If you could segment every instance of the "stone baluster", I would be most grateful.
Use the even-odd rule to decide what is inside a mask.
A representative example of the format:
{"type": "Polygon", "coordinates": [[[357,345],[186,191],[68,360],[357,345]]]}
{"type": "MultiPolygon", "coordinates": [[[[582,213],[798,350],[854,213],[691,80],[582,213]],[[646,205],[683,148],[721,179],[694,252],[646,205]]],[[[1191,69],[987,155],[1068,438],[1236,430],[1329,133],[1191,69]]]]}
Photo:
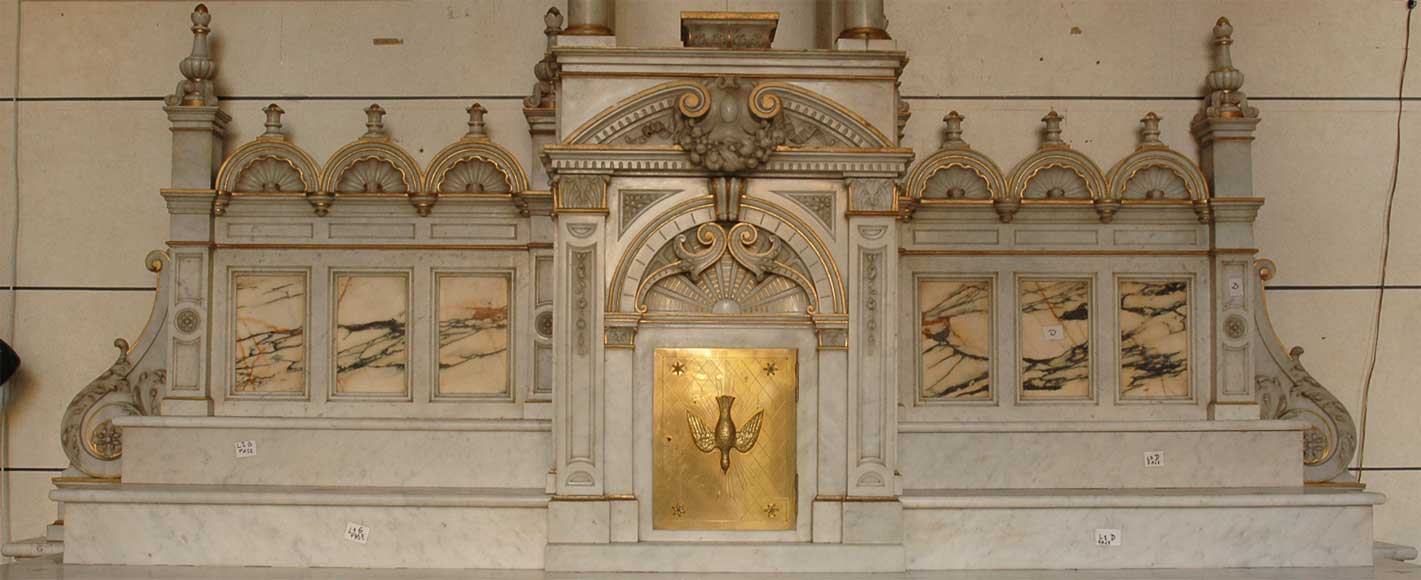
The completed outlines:
{"type": "Polygon", "coordinates": [[[1252,226],[1263,201],[1253,189],[1251,147],[1259,117],[1258,110],[1250,106],[1242,90],[1244,75],[1233,66],[1231,52],[1233,27],[1226,18],[1220,18],[1214,28],[1215,57],[1213,70],[1205,77],[1209,92],[1190,127],[1200,147],[1202,168],[1210,185],[1208,215],[1212,222],[1211,239],[1215,343],[1218,347],[1215,357],[1211,416],[1216,419],[1258,419],[1260,411],[1256,398],[1255,372],[1253,296],[1262,291],[1261,284],[1250,271],[1257,252],[1252,226]]]}
{"type": "Polygon", "coordinates": [[[216,193],[213,182],[223,157],[223,136],[230,117],[219,109],[213,85],[217,67],[211,56],[209,36],[211,17],[206,6],[199,4],[191,14],[193,45],[190,55],[181,61],[178,69],[184,78],[165,99],[165,110],[171,123],[172,141],[171,187],[162,190],[170,215],[169,247],[172,291],[168,293],[167,317],[167,390],[161,402],[161,415],[211,415],[212,407],[207,366],[210,359],[209,329],[211,249],[216,193]]]}

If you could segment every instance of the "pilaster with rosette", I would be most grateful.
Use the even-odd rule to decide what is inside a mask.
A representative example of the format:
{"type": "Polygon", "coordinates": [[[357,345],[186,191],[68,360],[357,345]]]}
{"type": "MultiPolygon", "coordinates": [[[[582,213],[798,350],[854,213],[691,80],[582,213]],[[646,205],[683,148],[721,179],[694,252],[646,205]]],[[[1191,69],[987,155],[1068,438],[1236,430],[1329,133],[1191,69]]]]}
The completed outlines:
{"type": "Polygon", "coordinates": [[[851,313],[848,367],[848,429],[849,435],[848,496],[891,497],[898,493],[896,470],[897,405],[896,400],[897,371],[896,354],[892,347],[897,336],[896,296],[898,231],[894,216],[850,216],[849,292],[851,313]]]}

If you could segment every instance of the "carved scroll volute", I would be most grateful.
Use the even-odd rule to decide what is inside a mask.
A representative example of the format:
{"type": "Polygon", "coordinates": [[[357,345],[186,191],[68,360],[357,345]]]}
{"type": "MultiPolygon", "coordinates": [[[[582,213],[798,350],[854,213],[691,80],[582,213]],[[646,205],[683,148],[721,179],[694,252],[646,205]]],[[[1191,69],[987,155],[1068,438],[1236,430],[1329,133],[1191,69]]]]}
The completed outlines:
{"type": "MultiPolygon", "coordinates": [[[[1262,419],[1279,419],[1303,421],[1311,426],[1304,433],[1303,459],[1305,481],[1310,482],[1353,481],[1348,468],[1357,449],[1358,437],[1356,425],[1346,407],[1302,366],[1300,359],[1304,349],[1298,347],[1285,350],[1269,318],[1264,291],[1255,293],[1254,323],[1257,329],[1254,340],[1262,343],[1258,360],[1258,374],[1255,380],[1262,419]]],[[[1262,282],[1269,280],[1277,270],[1270,260],[1254,261],[1253,270],[1262,282]]]]}
{"type": "Polygon", "coordinates": [[[94,478],[116,478],[121,474],[122,430],[112,420],[124,416],[154,415],[166,378],[166,370],[158,369],[144,372],[135,377],[130,377],[134,369],[128,355],[129,344],[124,339],[115,339],[114,346],[120,350],[117,359],[107,370],[81,390],[68,405],[61,423],[61,444],[72,467],[94,478]]]}

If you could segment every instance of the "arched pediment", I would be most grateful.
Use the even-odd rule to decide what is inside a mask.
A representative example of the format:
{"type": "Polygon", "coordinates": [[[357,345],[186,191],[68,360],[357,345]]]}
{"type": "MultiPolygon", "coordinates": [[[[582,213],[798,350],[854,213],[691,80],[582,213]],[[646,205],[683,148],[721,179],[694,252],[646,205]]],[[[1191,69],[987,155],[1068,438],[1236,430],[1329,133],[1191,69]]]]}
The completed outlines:
{"type": "Polygon", "coordinates": [[[316,191],[319,186],[319,172],[316,162],[302,149],[280,138],[261,137],[238,148],[224,162],[218,171],[216,188],[220,193],[236,195],[253,194],[273,194],[300,195],[316,191]]]}
{"type": "Polygon", "coordinates": [[[789,211],[761,198],[743,198],[738,223],[725,225],[716,220],[714,201],[709,196],[696,198],[671,207],[651,221],[629,243],[613,273],[606,303],[606,311],[631,313],[650,311],[689,313],[733,314],[710,309],[721,298],[732,297],[743,312],[822,314],[846,312],[842,276],[832,254],[808,224],[802,223],[789,211]],[[685,292],[717,297],[696,307],[685,300],[665,298],[668,294],[685,292]],[[706,279],[713,283],[731,282],[738,287],[708,291],[706,279]],[[694,264],[702,270],[693,277],[687,274],[686,268],[694,264]],[[780,277],[781,281],[768,280],[769,275],[780,277]]]}
{"type": "Polygon", "coordinates": [[[967,148],[957,149],[942,149],[927,158],[913,169],[906,181],[907,194],[926,203],[969,201],[987,201],[1007,196],[1006,181],[998,167],[986,156],[967,148]]]}
{"type": "Polygon", "coordinates": [[[1107,177],[1109,199],[1127,202],[1205,202],[1208,197],[1208,184],[1202,172],[1195,162],[1159,141],[1159,117],[1151,112],[1142,120],[1144,141],[1134,152],[1116,164],[1110,171],[1107,177]]]}
{"type": "Polygon", "coordinates": [[[528,179],[520,164],[506,149],[486,140],[464,140],[448,146],[436,156],[426,174],[423,190],[441,195],[511,194],[527,190],[528,179]]]}
{"type": "Polygon", "coordinates": [[[641,146],[678,146],[694,155],[707,155],[709,165],[727,142],[735,142],[737,149],[754,150],[766,157],[778,148],[861,148],[872,149],[894,147],[893,141],[864,119],[828,97],[792,84],[777,82],[752,83],[749,78],[721,77],[704,82],[685,80],[671,81],[649,88],[621,101],[568,134],[563,143],[573,145],[641,146]]]}
{"type": "Polygon", "coordinates": [[[385,139],[362,138],[338,150],[327,163],[322,178],[321,191],[338,195],[357,195],[406,194],[419,191],[421,184],[421,174],[416,161],[404,150],[385,139]]]}
{"type": "Polygon", "coordinates": [[[1080,201],[1088,203],[1096,199],[1103,199],[1106,190],[1105,180],[1099,167],[1085,155],[1067,148],[1041,150],[1026,159],[1014,169],[1010,178],[1011,188],[1010,197],[1026,203],[1035,202],[1080,201]]]}

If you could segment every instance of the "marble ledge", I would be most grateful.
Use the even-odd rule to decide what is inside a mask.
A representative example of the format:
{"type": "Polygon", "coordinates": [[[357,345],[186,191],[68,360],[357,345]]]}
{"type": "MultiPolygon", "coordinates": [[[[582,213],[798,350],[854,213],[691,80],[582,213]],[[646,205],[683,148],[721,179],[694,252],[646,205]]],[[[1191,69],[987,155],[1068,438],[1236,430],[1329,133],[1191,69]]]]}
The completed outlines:
{"type": "Polygon", "coordinates": [[[1387,500],[1383,494],[1349,489],[1288,487],[1284,488],[1220,488],[1204,491],[1193,489],[1036,490],[908,490],[899,498],[905,509],[1069,509],[1092,508],[1246,508],[1269,507],[1344,507],[1381,505],[1387,500]]]}
{"type": "Polygon", "coordinates": [[[545,508],[550,498],[543,489],[499,488],[418,488],[372,487],[264,486],[251,485],[237,486],[146,484],[72,484],[57,482],[57,488],[48,494],[52,501],[68,503],[196,505],[399,507],[430,507],[545,508]]]}
{"type": "Polygon", "coordinates": [[[1064,432],[1242,432],[1267,431],[1306,431],[1311,425],[1305,421],[1283,420],[1229,420],[1223,421],[1085,421],[1015,422],[899,422],[899,433],[1041,433],[1064,432]]]}
{"type": "Polygon", "coordinates": [[[257,417],[219,416],[126,416],[114,419],[114,425],[125,428],[204,429],[311,430],[425,431],[445,431],[468,432],[488,431],[501,432],[552,432],[552,424],[550,419],[421,419],[399,418],[257,417]]]}

